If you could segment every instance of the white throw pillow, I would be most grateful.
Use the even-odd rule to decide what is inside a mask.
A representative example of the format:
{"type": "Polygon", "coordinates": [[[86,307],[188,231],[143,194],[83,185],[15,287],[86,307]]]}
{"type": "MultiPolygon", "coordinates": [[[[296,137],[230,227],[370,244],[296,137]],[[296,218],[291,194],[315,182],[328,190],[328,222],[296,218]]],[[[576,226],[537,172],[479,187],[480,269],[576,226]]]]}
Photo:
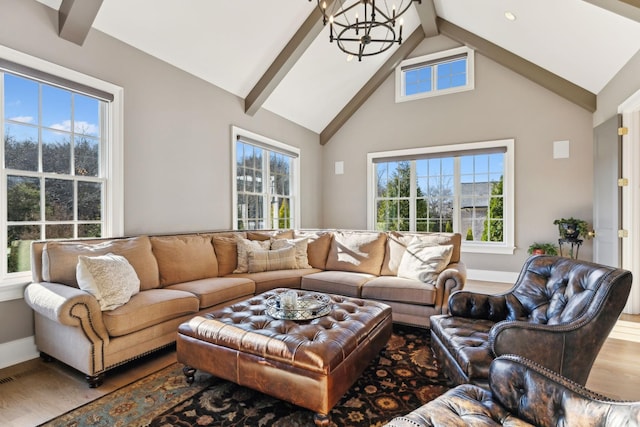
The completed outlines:
{"type": "Polygon", "coordinates": [[[297,267],[303,269],[312,268],[308,261],[308,255],[307,251],[308,247],[308,238],[304,238],[294,239],[283,239],[271,238],[271,249],[280,249],[285,248],[291,246],[295,247],[295,255],[297,267]]]}
{"type": "Polygon", "coordinates": [[[76,269],[76,274],[79,287],[95,296],[99,303],[102,311],[112,310],[128,302],[131,296],[139,292],[140,286],[140,281],[134,269],[125,257],[109,253],[105,255],[92,257],[86,256],[78,256],[78,263],[76,269]]]}
{"type": "Polygon", "coordinates": [[[270,241],[268,240],[262,241],[245,239],[243,238],[237,238],[237,264],[236,268],[233,273],[248,273],[248,250],[270,250],[270,241]]]}
{"type": "Polygon", "coordinates": [[[438,274],[446,268],[450,261],[453,251],[453,245],[435,245],[432,243],[423,241],[416,237],[408,245],[405,252],[402,256],[397,275],[400,277],[418,280],[425,283],[434,283],[438,274]]]}

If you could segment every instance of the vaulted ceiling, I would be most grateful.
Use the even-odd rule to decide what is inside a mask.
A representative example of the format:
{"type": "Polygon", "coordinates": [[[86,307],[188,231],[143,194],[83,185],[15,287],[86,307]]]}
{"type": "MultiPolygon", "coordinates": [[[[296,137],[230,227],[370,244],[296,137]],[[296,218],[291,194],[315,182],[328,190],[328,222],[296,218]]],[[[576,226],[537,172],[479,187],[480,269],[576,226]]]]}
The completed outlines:
{"type": "Polygon", "coordinates": [[[320,134],[320,143],[326,143],[367,98],[421,42],[442,35],[468,46],[590,111],[596,110],[596,95],[640,48],[640,0],[424,0],[410,9],[404,17],[404,42],[382,54],[350,62],[328,39],[328,28],[322,26],[316,0],[278,0],[274,3],[261,0],[37,0],[59,11],[59,32],[61,37],[81,45],[92,27],[243,98],[247,114],[254,114],[262,107],[320,134]],[[504,18],[507,10],[517,17],[512,21],[504,18]]]}

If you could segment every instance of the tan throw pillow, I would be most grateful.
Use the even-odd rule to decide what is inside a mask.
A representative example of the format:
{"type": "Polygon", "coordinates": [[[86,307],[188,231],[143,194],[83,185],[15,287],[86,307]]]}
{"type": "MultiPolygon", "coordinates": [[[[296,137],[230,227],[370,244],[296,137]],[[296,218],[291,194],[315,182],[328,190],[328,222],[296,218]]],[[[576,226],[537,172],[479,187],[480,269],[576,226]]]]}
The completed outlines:
{"type": "Polygon", "coordinates": [[[79,255],[76,270],[77,279],[80,289],[84,290],[95,296],[100,306],[102,311],[112,310],[123,305],[130,300],[131,296],[139,292],[140,286],[140,281],[135,271],[125,257],[109,253],[105,255],[92,257],[79,255]]]}
{"type": "Polygon", "coordinates": [[[254,273],[275,270],[280,270],[293,269],[297,268],[296,257],[296,250],[294,246],[288,246],[283,248],[275,250],[266,250],[249,248],[247,252],[248,258],[248,273],[254,273]]]}
{"type": "Polygon", "coordinates": [[[385,251],[386,234],[379,232],[339,232],[335,231],[326,263],[326,269],[328,270],[357,272],[375,275],[379,275],[384,257],[385,251]]]}
{"type": "Polygon", "coordinates": [[[438,274],[446,268],[450,261],[453,250],[453,245],[435,245],[429,242],[425,242],[417,237],[411,241],[402,257],[398,270],[398,277],[418,280],[425,283],[431,283],[435,281],[438,274]]]}
{"type": "Polygon", "coordinates": [[[456,263],[460,261],[460,255],[461,235],[456,233],[423,232],[425,233],[389,231],[388,234],[385,257],[381,271],[381,275],[386,276],[396,276],[402,257],[406,250],[407,245],[415,238],[419,238],[423,242],[433,245],[453,245],[453,249],[451,257],[450,263],[456,263]]]}
{"type": "Polygon", "coordinates": [[[250,240],[257,240],[261,241],[270,240],[271,238],[286,239],[293,239],[294,235],[293,230],[273,230],[269,231],[246,231],[246,238],[250,240]]]}
{"type": "Polygon", "coordinates": [[[210,236],[190,235],[177,235],[173,236],[151,237],[152,249],[157,260],[160,276],[160,285],[164,286],[218,276],[218,264],[210,236]]]}
{"type": "Polygon", "coordinates": [[[64,242],[52,241],[45,244],[42,254],[42,276],[45,281],[65,284],[74,287],[79,287],[76,276],[76,268],[78,261],[78,256],[97,256],[109,253],[124,256],[133,267],[140,280],[140,290],[159,288],[159,272],[157,262],[152,250],[148,235],[129,238],[109,240],[97,243],[77,241],[73,242],[64,242]]]}
{"type": "Polygon", "coordinates": [[[312,231],[314,232],[302,231],[296,231],[296,238],[300,238],[303,237],[308,239],[308,245],[307,249],[308,261],[312,268],[325,269],[326,267],[327,256],[331,246],[332,236],[332,232],[312,231]]]}
{"type": "Polygon", "coordinates": [[[308,238],[302,238],[300,239],[271,239],[271,249],[280,249],[292,246],[295,248],[295,253],[297,268],[304,269],[313,267],[309,264],[307,251],[308,245],[308,238]]]}
{"type": "Polygon", "coordinates": [[[236,268],[233,273],[248,273],[248,249],[259,250],[257,249],[268,250],[270,247],[270,240],[261,241],[238,238],[237,241],[237,264],[236,268]]]}

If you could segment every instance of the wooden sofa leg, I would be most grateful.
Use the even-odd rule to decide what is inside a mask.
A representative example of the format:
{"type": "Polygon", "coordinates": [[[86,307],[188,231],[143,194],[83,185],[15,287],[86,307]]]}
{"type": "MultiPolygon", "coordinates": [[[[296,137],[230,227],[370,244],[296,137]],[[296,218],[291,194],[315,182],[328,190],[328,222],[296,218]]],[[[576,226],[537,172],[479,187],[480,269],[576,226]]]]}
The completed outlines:
{"type": "Polygon", "coordinates": [[[190,385],[194,382],[195,377],[196,369],[188,366],[184,366],[183,368],[183,372],[186,378],[186,382],[190,385]]]}
{"type": "Polygon", "coordinates": [[[103,384],[104,378],[104,373],[102,373],[92,376],[88,375],[85,377],[88,384],[90,388],[96,388],[103,384]]]}
{"type": "Polygon", "coordinates": [[[320,427],[326,427],[330,426],[330,418],[328,415],[324,414],[316,413],[313,418],[315,426],[320,427]]]}

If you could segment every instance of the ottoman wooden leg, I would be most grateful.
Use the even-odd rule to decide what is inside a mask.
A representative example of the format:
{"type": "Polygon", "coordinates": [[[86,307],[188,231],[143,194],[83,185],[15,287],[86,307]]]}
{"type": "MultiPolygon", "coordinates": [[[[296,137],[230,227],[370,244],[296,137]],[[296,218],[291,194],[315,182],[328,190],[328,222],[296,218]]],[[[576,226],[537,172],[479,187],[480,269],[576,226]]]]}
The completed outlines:
{"type": "Polygon", "coordinates": [[[183,372],[186,378],[186,382],[191,385],[194,381],[194,380],[196,369],[185,365],[183,369],[183,372]]]}
{"type": "Polygon", "coordinates": [[[317,413],[315,414],[314,415],[314,424],[319,427],[328,427],[330,424],[330,418],[328,415],[324,414],[317,413]]]}

